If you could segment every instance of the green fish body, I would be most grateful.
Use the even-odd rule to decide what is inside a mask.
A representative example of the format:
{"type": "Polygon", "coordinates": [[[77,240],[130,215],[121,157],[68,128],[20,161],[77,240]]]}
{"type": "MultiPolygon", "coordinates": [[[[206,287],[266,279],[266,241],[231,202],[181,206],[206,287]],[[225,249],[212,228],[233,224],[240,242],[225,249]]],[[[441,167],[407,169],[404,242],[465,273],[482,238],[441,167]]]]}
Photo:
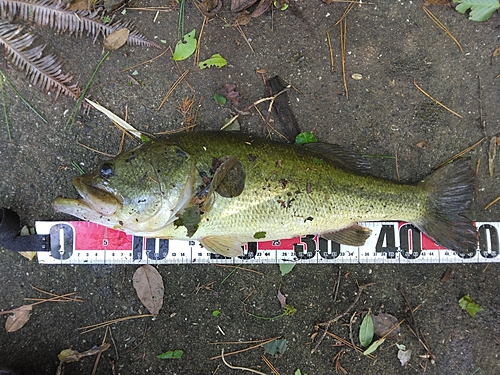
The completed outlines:
{"type": "Polygon", "coordinates": [[[363,221],[406,221],[412,223],[441,245],[462,253],[476,248],[476,231],[472,222],[465,217],[472,198],[474,176],[465,159],[442,167],[420,183],[411,185],[396,183],[367,175],[364,160],[337,146],[323,144],[293,145],[264,140],[247,135],[230,132],[204,132],[200,133],[182,133],[146,143],[98,166],[95,171],[74,178],[73,183],[82,198],[77,199],[57,198],[52,205],[56,210],[138,236],[200,241],[209,250],[227,256],[241,255],[241,244],[251,241],[273,240],[309,234],[316,234],[340,243],[361,247],[371,231],[356,224],[363,221]]]}

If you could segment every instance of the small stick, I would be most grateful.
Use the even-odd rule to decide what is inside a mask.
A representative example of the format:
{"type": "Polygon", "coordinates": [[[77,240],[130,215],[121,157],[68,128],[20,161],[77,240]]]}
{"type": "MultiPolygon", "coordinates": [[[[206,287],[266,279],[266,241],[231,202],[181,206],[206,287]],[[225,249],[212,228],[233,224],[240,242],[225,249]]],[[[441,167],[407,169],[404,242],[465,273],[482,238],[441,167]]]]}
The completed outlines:
{"type": "MultiPolygon", "coordinates": [[[[338,336],[331,332],[327,332],[326,334],[332,337],[336,340],[351,348],[360,353],[364,353],[363,349],[357,346],[352,346],[352,344],[348,341],[339,336],[338,336]]],[[[369,354],[365,356],[373,360],[377,357],[373,356],[375,355],[369,354]]]]}
{"type": "MultiPolygon", "coordinates": [[[[270,339],[269,339],[256,345],[248,347],[244,349],[242,349],[228,353],[225,355],[228,356],[251,350],[262,346],[279,338],[280,337],[275,337],[270,339]]],[[[219,358],[221,358],[221,355],[220,355],[209,358],[211,360],[213,360],[219,358]]]]}
{"type": "Polygon", "coordinates": [[[212,342],[208,344],[215,345],[219,345],[223,344],[227,345],[238,344],[245,344],[260,343],[265,342],[269,339],[263,339],[259,340],[243,341],[234,341],[216,342],[212,342]]]}
{"type": "Polygon", "coordinates": [[[169,90],[163,99],[161,103],[157,109],[159,111],[162,107],[168,98],[179,84],[185,77],[189,72],[189,68],[182,73],[182,74],[174,83],[169,90]]]}
{"type": "Polygon", "coordinates": [[[427,9],[428,8],[424,6],[422,7],[424,11],[435,24],[439,27],[456,43],[462,53],[463,51],[462,47],[458,41],[451,33],[446,27],[445,25],[441,23],[439,19],[431,12],[427,9]]]}
{"type": "Polygon", "coordinates": [[[340,30],[341,52],[341,62],[343,81],[346,98],[347,100],[348,98],[348,91],[346,78],[345,69],[345,61],[346,39],[346,21],[344,20],[340,25],[340,30]]]}
{"type": "Polygon", "coordinates": [[[341,278],[341,268],[339,267],[338,271],[338,275],[336,283],[334,287],[335,291],[334,290],[333,302],[335,302],[337,300],[338,292],[340,284],[341,278]]]}
{"type": "Polygon", "coordinates": [[[242,36],[253,53],[255,52],[242,29],[241,28],[239,24],[236,24],[236,27],[242,36]]]}
{"type": "Polygon", "coordinates": [[[479,104],[480,124],[483,134],[486,138],[487,134],[486,129],[486,124],[484,120],[483,120],[482,101],[482,87],[481,78],[478,74],[478,84],[479,98],[478,100],[479,104]]]}
{"type": "Polygon", "coordinates": [[[347,309],[347,310],[326,322],[322,323],[318,324],[325,327],[323,333],[317,341],[315,345],[311,351],[311,354],[315,352],[323,340],[327,333],[330,325],[336,322],[349,313],[358,301],[361,295],[363,290],[367,287],[374,284],[375,283],[369,283],[371,284],[367,284],[359,286],[358,287],[358,291],[357,295],[355,299],[352,303],[347,309]]]}
{"type": "MultiPolygon", "coordinates": [[[[94,364],[93,369],[91,375],[95,375],[96,371],[97,371],[97,367],[101,357],[102,351],[99,351],[97,354],[94,364]]],[[[106,328],[106,329],[101,346],[103,346],[106,342],[106,338],[108,333],[109,327],[108,325],[106,328]]]]}
{"type": "Polygon", "coordinates": [[[485,138],[483,138],[471,146],[461,151],[444,162],[438,165],[435,169],[437,169],[446,164],[450,163],[459,158],[476,147],[483,142],[485,138]]]}
{"type": "Polygon", "coordinates": [[[333,50],[332,48],[330,35],[329,30],[326,30],[327,40],[328,45],[329,49],[330,59],[331,64],[331,68],[332,74],[334,71],[334,59],[333,50]]]}
{"type": "Polygon", "coordinates": [[[80,327],[76,329],[78,330],[82,330],[81,334],[87,333],[93,330],[105,327],[112,324],[128,320],[136,319],[137,318],[152,317],[155,315],[151,314],[139,314],[141,315],[137,315],[119,318],[99,323],[83,327],[80,327]]]}
{"type": "Polygon", "coordinates": [[[417,89],[430,99],[450,112],[456,116],[460,118],[462,118],[462,116],[449,108],[437,100],[435,99],[427,93],[416,83],[416,79],[414,77],[414,84],[417,89]]]}
{"type": "Polygon", "coordinates": [[[194,56],[194,66],[196,66],[197,67],[199,63],[200,47],[202,37],[205,25],[207,22],[208,21],[208,17],[205,15],[203,15],[203,20],[199,36],[197,42],[197,44],[194,56]]]}
{"type": "Polygon", "coordinates": [[[115,157],[116,155],[109,154],[98,150],[96,149],[91,148],[91,147],[84,144],[79,141],[77,141],[77,144],[87,149],[102,155],[109,157],[115,157]]]}
{"type": "Polygon", "coordinates": [[[337,21],[334,25],[335,26],[342,22],[350,11],[351,11],[356,3],[361,4],[361,2],[359,2],[351,1],[346,8],[342,16],[337,21]]]}
{"type": "Polygon", "coordinates": [[[279,371],[275,368],[271,362],[264,356],[266,355],[261,355],[261,357],[271,370],[275,375],[280,375],[279,371]]]}
{"type": "Polygon", "coordinates": [[[124,71],[130,70],[145,64],[152,62],[157,59],[163,56],[167,51],[171,50],[171,49],[170,45],[167,49],[160,54],[153,58],[131,66],[125,68],[120,71],[122,72],[126,72],[124,71]]]}
{"type": "Polygon", "coordinates": [[[500,196],[496,198],[485,206],[483,210],[486,210],[496,203],[500,200],[500,196]]]}
{"type": "Polygon", "coordinates": [[[224,349],[222,349],[221,356],[222,360],[226,366],[232,369],[242,370],[247,371],[258,374],[263,375],[268,375],[264,373],[259,371],[244,367],[234,366],[231,365],[225,360],[224,355],[224,349]]]}

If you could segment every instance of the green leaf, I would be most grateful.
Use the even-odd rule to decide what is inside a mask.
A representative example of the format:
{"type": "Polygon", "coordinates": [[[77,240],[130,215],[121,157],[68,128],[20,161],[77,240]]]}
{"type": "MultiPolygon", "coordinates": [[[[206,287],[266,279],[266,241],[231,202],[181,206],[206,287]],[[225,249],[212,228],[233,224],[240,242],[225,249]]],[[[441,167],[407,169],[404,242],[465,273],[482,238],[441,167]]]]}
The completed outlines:
{"type": "Polygon", "coordinates": [[[382,338],[372,343],[363,353],[365,355],[367,355],[373,353],[385,340],[385,338],[382,338]]]}
{"type": "Polygon", "coordinates": [[[184,60],[190,56],[195,52],[196,48],[197,41],[195,35],[196,30],[194,29],[189,33],[184,35],[180,41],[176,45],[172,59],[172,60],[177,61],[184,60]]]}
{"type": "Polygon", "coordinates": [[[281,270],[281,275],[283,276],[289,273],[294,268],[295,264],[296,263],[281,263],[280,265],[279,263],[280,272],[281,270]]]}
{"type": "Polygon", "coordinates": [[[264,239],[266,236],[266,232],[264,231],[259,231],[261,232],[256,232],[253,237],[256,239],[264,239]]]}
{"type": "Polygon", "coordinates": [[[184,352],[182,351],[184,350],[175,350],[171,351],[168,351],[158,355],[156,357],[160,359],[177,359],[181,358],[184,352]]]}
{"type": "Polygon", "coordinates": [[[374,331],[374,327],[373,320],[371,315],[371,311],[369,310],[367,314],[365,316],[361,324],[359,331],[359,339],[361,346],[365,347],[369,346],[373,339],[374,331]]]}
{"type": "Polygon", "coordinates": [[[215,67],[221,68],[226,65],[227,65],[227,61],[219,54],[214,54],[208,59],[199,63],[200,70],[201,69],[208,68],[212,66],[217,66],[215,67]]]}
{"type": "Polygon", "coordinates": [[[213,316],[216,317],[219,315],[220,315],[221,312],[218,308],[216,311],[215,309],[212,313],[213,316]]]}
{"type": "Polygon", "coordinates": [[[317,140],[313,134],[309,132],[302,132],[296,136],[295,143],[296,144],[300,144],[313,143],[317,142],[317,140]]]}
{"type": "Polygon", "coordinates": [[[457,11],[463,14],[470,9],[469,20],[476,21],[484,21],[491,17],[492,14],[496,9],[500,8],[500,4],[499,0],[454,0],[454,2],[459,4],[456,8],[457,11]]]}
{"type": "Polygon", "coordinates": [[[226,104],[227,101],[225,97],[222,95],[218,93],[214,94],[214,99],[218,104],[222,106],[226,104]]]}
{"type": "Polygon", "coordinates": [[[287,340],[285,339],[277,339],[263,345],[264,348],[268,354],[273,355],[279,355],[283,354],[286,350],[287,346],[287,340]]]}
{"type": "Polygon", "coordinates": [[[470,294],[467,294],[459,300],[459,304],[461,308],[465,310],[470,314],[472,318],[475,318],[475,314],[483,310],[483,308],[472,300],[469,295],[470,294]]]}

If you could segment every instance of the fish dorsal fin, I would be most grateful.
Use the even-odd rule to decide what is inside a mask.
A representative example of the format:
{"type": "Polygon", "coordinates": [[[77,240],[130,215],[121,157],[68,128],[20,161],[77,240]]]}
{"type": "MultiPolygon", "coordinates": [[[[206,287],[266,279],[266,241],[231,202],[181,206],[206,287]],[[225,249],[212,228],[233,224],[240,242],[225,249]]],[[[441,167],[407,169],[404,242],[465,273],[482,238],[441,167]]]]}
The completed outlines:
{"type": "Polygon", "coordinates": [[[239,256],[243,254],[242,247],[242,242],[237,239],[237,238],[229,236],[208,236],[201,239],[200,242],[206,249],[214,253],[220,254],[227,257],[234,257],[239,256]]]}
{"type": "Polygon", "coordinates": [[[302,146],[317,154],[320,158],[322,157],[332,162],[337,166],[347,171],[354,172],[360,174],[366,175],[371,173],[371,167],[369,161],[357,153],[345,147],[336,144],[318,143],[309,143],[302,146]]]}
{"type": "Polygon", "coordinates": [[[331,232],[322,233],[320,237],[333,241],[337,243],[346,245],[351,246],[360,246],[364,245],[366,241],[371,234],[371,230],[367,228],[361,226],[357,224],[354,224],[348,227],[337,231],[331,232]]]}

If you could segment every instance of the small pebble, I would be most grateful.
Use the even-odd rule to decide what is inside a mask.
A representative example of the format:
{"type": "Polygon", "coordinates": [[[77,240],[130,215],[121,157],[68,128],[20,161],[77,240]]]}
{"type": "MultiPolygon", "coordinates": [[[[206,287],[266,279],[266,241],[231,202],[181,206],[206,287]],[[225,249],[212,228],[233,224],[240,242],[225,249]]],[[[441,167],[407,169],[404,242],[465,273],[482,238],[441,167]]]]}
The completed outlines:
{"type": "Polygon", "coordinates": [[[352,74],[352,78],[355,80],[361,80],[363,78],[361,74],[357,73],[353,73],[355,74],[352,74]]]}

